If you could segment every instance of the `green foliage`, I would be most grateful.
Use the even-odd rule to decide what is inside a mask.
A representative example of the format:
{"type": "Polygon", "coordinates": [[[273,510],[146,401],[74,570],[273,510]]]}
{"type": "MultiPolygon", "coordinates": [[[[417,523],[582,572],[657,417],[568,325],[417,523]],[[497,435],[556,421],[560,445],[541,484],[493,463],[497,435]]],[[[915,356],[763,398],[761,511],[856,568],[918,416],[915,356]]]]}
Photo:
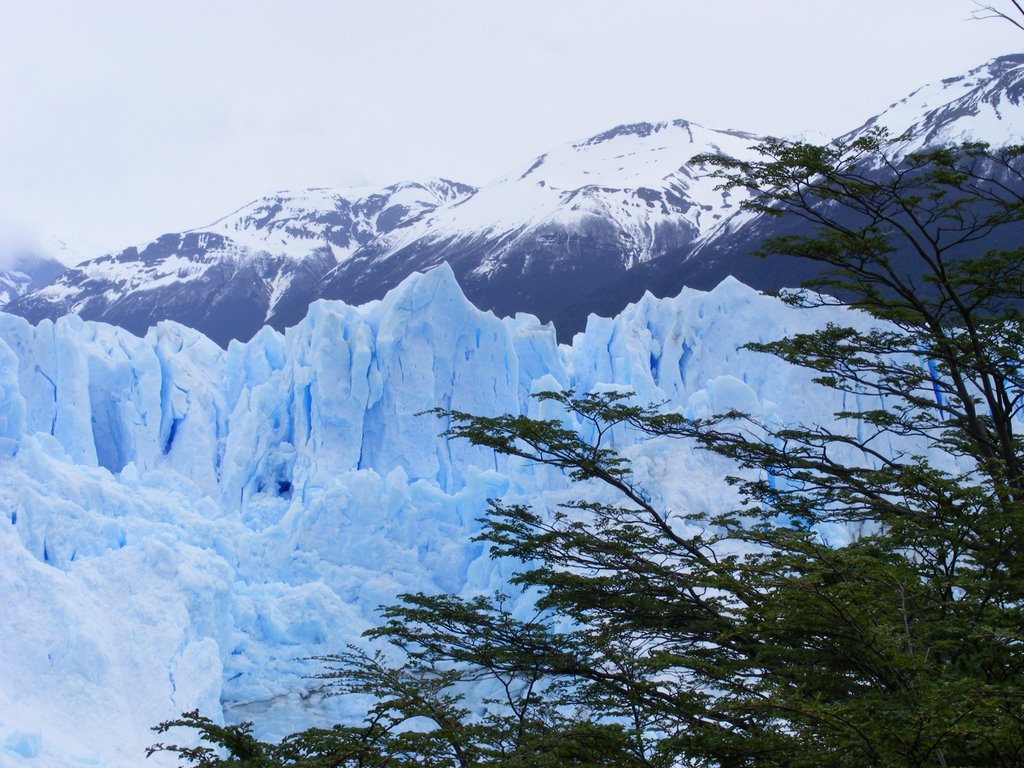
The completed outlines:
{"type": "Polygon", "coordinates": [[[376,730],[372,727],[361,729],[337,725],[329,729],[313,728],[290,736],[277,744],[263,742],[253,737],[251,724],[220,726],[196,711],[185,713],[178,719],[163,722],[152,730],[162,734],[173,728],[187,728],[196,732],[201,742],[200,746],[192,747],[159,743],[147,749],[147,757],[158,752],[169,752],[177,754],[185,765],[201,768],[276,768],[283,765],[298,768],[361,768],[373,766],[383,768],[402,764],[383,760],[370,740],[376,730]]]}
{"type": "Polygon", "coordinates": [[[762,145],[760,162],[704,157],[725,185],[755,192],[747,207],[766,213],[801,217],[819,227],[815,235],[770,239],[764,250],[814,260],[828,270],[790,301],[810,308],[837,303],[866,311],[878,321],[874,331],[836,325],[752,348],[814,371],[820,384],[837,391],[873,397],[879,408],[839,413],[834,424],[771,426],[739,412],[695,420],[633,403],[623,394],[544,393],[572,419],[485,418],[444,410],[449,436],[561,469],[577,481],[601,484],[618,495],[614,504],[587,498],[550,512],[493,501],[479,534],[495,555],[522,563],[512,583],[524,592],[515,600],[405,594],[370,635],[387,650],[373,655],[354,649],[325,659],[324,681],[339,693],[369,694],[375,702],[361,726],[304,733],[273,746],[255,741],[246,726],[221,728],[193,713],[160,728],[184,724],[221,751],[167,747],[194,766],[713,766],[730,767],[1017,766],[1024,764],[1024,473],[1020,435],[1024,250],[985,250],[990,238],[1023,220],[1021,152],[971,145],[898,159],[887,136],[877,131],[846,145],[823,147],[774,140],[762,145]],[[668,515],[656,507],[608,438],[614,429],[687,442],[735,462],[740,506],[712,515],[696,509],[668,515]],[[511,605],[535,605],[533,618],[519,619],[511,605]],[[481,690],[490,700],[471,705],[467,697],[481,690]]]}

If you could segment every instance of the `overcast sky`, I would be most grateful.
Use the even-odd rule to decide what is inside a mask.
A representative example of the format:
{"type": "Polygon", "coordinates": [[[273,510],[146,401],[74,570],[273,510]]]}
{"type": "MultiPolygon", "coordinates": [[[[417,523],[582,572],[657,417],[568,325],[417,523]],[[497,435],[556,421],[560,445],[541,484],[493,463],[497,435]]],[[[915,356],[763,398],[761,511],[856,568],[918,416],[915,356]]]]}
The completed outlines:
{"type": "Polygon", "coordinates": [[[172,0],[0,0],[0,246],[36,231],[113,250],[163,233],[201,226],[256,197],[279,189],[387,183],[436,175],[480,185],[554,147],[626,122],[684,118],[713,127],[783,135],[812,131],[833,136],[851,129],[920,85],[965,71],[995,56],[1024,49],[1024,34],[1003,21],[969,21],[973,0],[299,0],[172,0]]]}

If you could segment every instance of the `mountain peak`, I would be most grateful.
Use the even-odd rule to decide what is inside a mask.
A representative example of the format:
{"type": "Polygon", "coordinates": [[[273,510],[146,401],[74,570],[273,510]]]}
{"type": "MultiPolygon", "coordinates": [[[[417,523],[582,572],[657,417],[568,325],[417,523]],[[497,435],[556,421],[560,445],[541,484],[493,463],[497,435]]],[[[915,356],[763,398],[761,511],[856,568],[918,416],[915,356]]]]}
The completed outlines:
{"type": "Polygon", "coordinates": [[[403,181],[383,187],[365,187],[343,188],[313,187],[295,191],[281,191],[255,200],[200,230],[227,236],[257,252],[286,253],[293,258],[301,259],[329,244],[336,252],[337,259],[381,233],[405,225],[437,207],[456,201],[473,193],[474,187],[443,179],[429,179],[425,181],[403,181]]]}
{"type": "Polygon", "coordinates": [[[847,141],[875,127],[884,127],[894,136],[908,135],[910,139],[901,151],[908,153],[931,147],[944,146],[970,141],[979,141],[997,145],[1024,143],[1024,54],[1012,54],[995,58],[959,76],[947,78],[920,88],[842,138],[847,141]]]}
{"type": "Polygon", "coordinates": [[[686,129],[691,125],[688,121],[680,119],[670,122],[661,122],[657,123],[643,122],[619,125],[572,146],[577,149],[601,143],[620,137],[633,136],[640,138],[646,138],[670,126],[686,129]]]}

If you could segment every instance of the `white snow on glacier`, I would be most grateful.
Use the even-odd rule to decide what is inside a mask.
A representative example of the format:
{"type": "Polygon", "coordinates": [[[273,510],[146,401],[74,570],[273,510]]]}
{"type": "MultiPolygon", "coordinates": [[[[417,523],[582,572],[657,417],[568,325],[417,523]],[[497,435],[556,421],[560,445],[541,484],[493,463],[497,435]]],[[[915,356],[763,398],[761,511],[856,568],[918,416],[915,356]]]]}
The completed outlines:
{"type": "MultiPolygon", "coordinates": [[[[374,608],[405,591],[490,592],[504,583],[511,565],[491,561],[471,537],[489,497],[508,497],[550,506],[577,493],[556,472],[437,437],[444,425],[422,411],[439,406],[486,414],[546,411],[529,394],[549,389],[630,387],[639,399],[698,414],[736,407],[778,420],[825,418],[843,404],[810,383],[808,375],[739,345],[797,332],[837,317],[838,309],[801,313],[729,279],[710,293],[687,290],[674,299],[644,298],[614,319],[593,318],[571,346],[557,346],[554,329],[529,316],[500,319],[469,304],[446,266],[408,279],[382,300],[358,307],[322,301],[312,305],[305,320],[282,335],[266,328],[247,344],[233,342],[226,351],[188,328],[164,322],[142,337],[72,316],[33,327],[18,317],[0,314],[0,766],[136,766],[155,737],[148,729],[159,721],[195,707],[216,718],[252,720],[269,737],[354,714],[356,704],[317,696],[310,655],[340,650],[374,622],[374,608]]],[[[722,507],[734,501],[722,480],[727,466],[682,444],[635,440],[623,429],[615,437],[633,459],[638,477],[666,509],[722,507]]]]}

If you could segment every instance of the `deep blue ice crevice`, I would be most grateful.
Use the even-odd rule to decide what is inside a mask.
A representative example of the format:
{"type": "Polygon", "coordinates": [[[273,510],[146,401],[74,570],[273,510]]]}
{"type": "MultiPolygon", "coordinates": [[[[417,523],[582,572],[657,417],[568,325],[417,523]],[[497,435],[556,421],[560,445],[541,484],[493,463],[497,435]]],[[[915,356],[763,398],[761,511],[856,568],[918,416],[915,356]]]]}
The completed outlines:
{"type": "MultiPolygon", "coordinates": [[[[37,363],[34,367],[34,371],[42,377],[48,383],[52,401],[56,405],[57,399],[57,386],[55,382],[37,363]]],[[[57,413],[56,408],[54,408],[49,430],[49,434],[54,436],[56,423],[57,413]]]]}
{"type": "Polygon", "coordinates": [[[162,452],[165,456],[169,454],[172,448],[177,431],[182,421],[182,418],[172,418],[162,445],[162,452]]]}

